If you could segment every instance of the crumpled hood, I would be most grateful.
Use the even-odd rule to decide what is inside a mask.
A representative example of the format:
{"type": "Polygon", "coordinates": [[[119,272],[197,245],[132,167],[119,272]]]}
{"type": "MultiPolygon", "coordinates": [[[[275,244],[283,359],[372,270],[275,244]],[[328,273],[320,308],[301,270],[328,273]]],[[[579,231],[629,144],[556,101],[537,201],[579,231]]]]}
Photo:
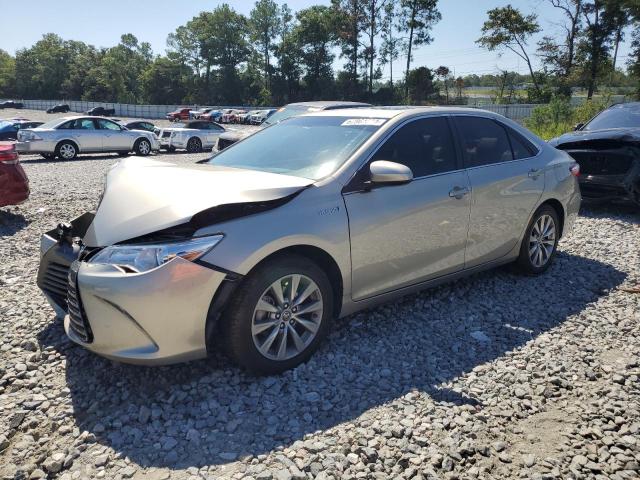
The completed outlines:
{"type": "Polygon", "coordinates": [[[640,128],[611,128],[613,129],[591,130],[582,130],[567,133],[553,139],[549,140],[549,144],[556,147],[568,144],[583,142],[599,141],[606,140],[617,141],[625,143],[640,143],[640,128]]]}
{"type": "Polygon", "coordinates": [[[104,195],[95,216],[83,239],[85,244],[92,247],[106,246],[151,233],[187,222],[197,213],[216,206],[249,202],[260,202],[279,199],[291,195],[313,183],[310,179],[278,174],[208,165],[177,165],[172,163],[134,157],[122,160],[108,172],[104,195]]]}

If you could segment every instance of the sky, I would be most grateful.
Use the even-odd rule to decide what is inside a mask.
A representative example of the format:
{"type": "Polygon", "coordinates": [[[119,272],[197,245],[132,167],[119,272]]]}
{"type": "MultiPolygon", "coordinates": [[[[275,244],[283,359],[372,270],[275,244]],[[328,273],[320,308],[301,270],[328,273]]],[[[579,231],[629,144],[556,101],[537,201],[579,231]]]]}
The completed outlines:
{"type": "MultiPolygon", "coordinates": [[[[17,20],[3,24],[0,48],[14,54],[16,50],[33,45],[44,33],[53,32],[65,39],[79,40],[101,47],[108,47],[117,44],[122,33],[132,33],[141,41],[146,41],[151,44],[155,53],[165,53],[167,35],[203,10],[210,10],[224,1],[210,0],[112,0],[106,3],[82,0],[64,0],[50,1],[40,0],[32,13],[25,15],[24,2],[7,2],[2,6],[3,17],[17,20]]],[[[411,67],[424,66],[435,68],[441,65],[448,66],[455,75],[495,73],[500,69],[527,73],[526,64],[511,52],[502,55],[479,48],[475,43],[485,19],[487,10],[510,3],[525,13],[536,12],[543,30],[532,44],[531,51],[535,50],[535,41],[544,35],[554,35],[559,33],[558,25],[563,19],[560,12],[552,7],[544,0],[440,0],[438,5],[443,19],[433,28],[434,43],[419,48],[415,53],[411,67]]],[[[331,0],[289,0],[285,2],[295,11],[316,4],[329,4],[331,0]]],[[[237,11],[248,15],[253,5],[254,0],[226,0],[237,11]]],[[[629,42],[621,45],[618,64],[623,66],[630,51],[629,42]]],[[[404,70],[405,59],[401,58],[394,63],[394,78],[404,70]]],[[[339,68],[344,61],[337,57],[335,67],[339,68]]],[[[386,79],[390,73],[388,65],[383,72],[386,79]]],[[[285,0],[275,0],[281,5],[285,0]]]]}

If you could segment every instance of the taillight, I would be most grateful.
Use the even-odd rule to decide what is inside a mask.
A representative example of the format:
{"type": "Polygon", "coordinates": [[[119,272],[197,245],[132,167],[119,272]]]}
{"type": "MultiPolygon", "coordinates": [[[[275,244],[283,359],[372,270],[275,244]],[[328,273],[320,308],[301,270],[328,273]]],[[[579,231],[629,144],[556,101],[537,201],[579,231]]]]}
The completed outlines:
{"type": "Polygon", "coordinates": [[[575,177],[579,177],[580,173],[580,165],[577,163],[575,163],[570,166],[569,170],[572,176],[573,175],[575,177]]]}
{"type": "Polygon", "coordinates": [[[14,165],[19,162],[18,158],[18,154],[13,144],[0,144],[0,162],[4,164],[14,165]]]}

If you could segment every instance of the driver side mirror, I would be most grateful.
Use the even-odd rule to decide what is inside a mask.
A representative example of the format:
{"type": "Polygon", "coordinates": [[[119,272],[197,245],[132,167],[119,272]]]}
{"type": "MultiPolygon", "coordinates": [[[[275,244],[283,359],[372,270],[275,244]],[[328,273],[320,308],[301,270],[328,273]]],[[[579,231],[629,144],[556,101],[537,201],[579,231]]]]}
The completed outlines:
{"type": "Polygon", "coordinates": [[[576,131],[581,130],[584,125],[584,123],[580,122],[581,123],[577,123],[574,127],[574,131],[576,131]]]}
{"type": "Polygon", "coordinates": [[[371,162],[370,167],[370,180],[372,184],[398,184],[407,183],[413,180],[413,174],[410,168],[402,164],[394,162],[382,160],[371,162]]]}

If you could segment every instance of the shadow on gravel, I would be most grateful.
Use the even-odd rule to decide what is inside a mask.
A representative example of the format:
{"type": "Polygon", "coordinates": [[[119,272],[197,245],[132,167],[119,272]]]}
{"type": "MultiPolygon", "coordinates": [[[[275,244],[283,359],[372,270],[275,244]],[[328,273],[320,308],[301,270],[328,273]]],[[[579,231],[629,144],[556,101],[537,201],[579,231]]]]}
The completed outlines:
{"type": "MultiPolygon", "coordinates": [[[[80,161],[95,160],[112,160],[122,158],[115,154],[104,154],[82,155],[82,154],[71,160],[64,160],[59,158],[53,159],[46,159],[38,155],[36,156],[29,155],[29,156],[20,156],[20,163],[25,164],[45,164],[54,163],[67,164],[80,161]]],[[[129,156],[135,156],[133,153],[129,156]]]]}
{"type": "Polygon", "coordinates": [[[437,402],[480,404],[471,398],[437,386],[490,362],[564,322],[568,316],[577,314],[625,280],[625,274],[606,264],[560,251],[552,268],[540,277],[519,277],[506,268],[484,273],[339,320],[325,345],[307,364],[279,376],[257,378],[243,373],[218,354],[213,359],[169,367],[143,368],[112,363],[69,343],[58,320],[51,323],[39,336],[43,348],[50,345],[66,356],[67,382],[78,427],[94,434],[99,443],[108,446],[142,466],[181,468],[228,463],[237,456],[263,454],[301,439],[306,434],[333,427],[413,391],[421,391],[437,402]]]}
{"type": "Polygon", "coordinates": [[[26,227],[29,223],[22,214],[18,213],[13,213],[9,211],[0,209],[0,236],[10,236],[16,233],[26,227]]]}

